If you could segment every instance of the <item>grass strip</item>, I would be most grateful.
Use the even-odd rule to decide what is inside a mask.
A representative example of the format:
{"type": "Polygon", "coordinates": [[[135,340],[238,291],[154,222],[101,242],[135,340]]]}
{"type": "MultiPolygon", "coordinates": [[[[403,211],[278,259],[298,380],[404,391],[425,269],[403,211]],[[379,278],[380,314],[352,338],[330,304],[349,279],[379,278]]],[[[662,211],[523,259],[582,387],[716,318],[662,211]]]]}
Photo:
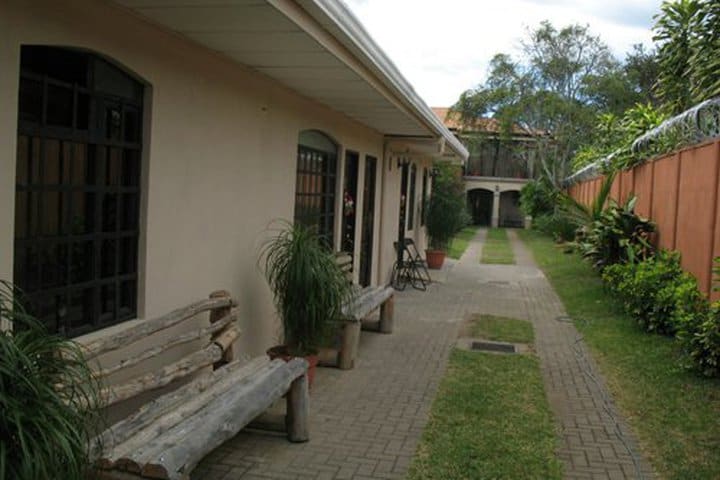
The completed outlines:
{"type": "Polygon", "coordinates": [[[545,395],[537,358],[532,355],[496,355],[455,349],[451,354],[448,369],[432,407],[429,423],[425,430],[407,478],[411,480],[463,479],[519,479],[530,478],[561,479],[561,465],[555,456],[556,441],[553,422],[545,395]]]}
{"type": "Polygon", "coordinates": [[[671,338],[644,333],[629,316],[623,313],[603,286],[599,276],[579,256],[564,254],[548,237],[533,231],[519,231],[520,236],[534,253],[535,259],[548,277],[578,329],[582,333],[607,381],[608,387],[639,438],[644,452],[663,479],[720,479],[720,381],[702,378],[678,366],[677,344],[671,338]]]}
{"type": "Polygon", "coordinates": [[[488,340],[509,342],[514,343],[532,343],[534,339],[534,332],[531,323],[527,321],[511,318],[483,314],[473,315],[470,332],[473,337],[483,338],[488,340]]]}
{"type": "Polygon", "coordinates": [[[453,259],[459,259],[468,247],[470,241],[475,235],[479,227],[469,226],[464,228],[454,236],[450,243],[448,251],[448,256],[453,259]]]}
{"type": "Polygon", "coordinates": [[[514,264],[515,262],[512,247],[507,236],[506,230],[501,228],[492,228],[487,231],[487,236],[482,248],[482,252],[481,263],[490,264],[514,264]]]}

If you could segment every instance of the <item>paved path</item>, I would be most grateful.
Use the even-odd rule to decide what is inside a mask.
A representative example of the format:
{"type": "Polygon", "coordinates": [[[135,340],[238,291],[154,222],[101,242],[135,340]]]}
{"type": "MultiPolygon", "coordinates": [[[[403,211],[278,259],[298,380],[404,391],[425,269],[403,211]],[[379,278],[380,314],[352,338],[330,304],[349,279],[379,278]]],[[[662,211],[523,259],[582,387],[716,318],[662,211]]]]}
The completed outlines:
{"type": "MultiPolygon", "coordinates": [[[[572,325],[555,319],[564,314],[562,306],[543,274],[535,267],[527,250],[512,236],[518,266],[479,265],[479,258],[486,231],[480,230],[459,262],[450,260],[444,270],[434,275],[440,280],[423,293],[409,289],[396,295],[394,334],[362,333],[359,358],[354,370],[319,369],[311,400],[311,442],[291,445],[280,435],[244,431],[208,456],[192,475],[194,480],[309,479],[351,479],[355,480],[404,478],[428,417],[429,410],[461,323],[473,312],[528,319],[535,324],[538,350],[551,406],[558,420],[561,443],[558,454],[565,464],[566,478],[638,478],[632,458],[625,444],[636,450],[634,442],[621,421],[619,431],[615,421],[617,414],[608,397],[592,362],[572,325]]],[[[641,468],[650,479],[649,469],[642,464],[641,468]]]]}
{"type": "Polygon", "coordinates": [[[448,267],[440,274],[444,282],[432,284],[426,292],[415,291],[410,287],[396,295],[394,333],[387,335],[364,331],[361,336],[359,357],[353,370],[345,371],[329,368],[319,368],[311,397],[310,441],[304,444],[290,444],[284,437],[252,432],[242,432],[209,455],[192,475],[193,480],[308,479],[399,479],[404,478],[429,415],[430,408],[442,376],[460,324],[467,314],[480,308],[480,300],[472,283],[464,280],[462,262],[448,262],[448,267]]]}
{"type": "Polygon", "coordinates": [[[513,231],[509,231],[517,263],[516,269],[531,269],[539,274],[525,276],[520,283],[521,295],[525,300],[529,319],[533,322],[536,334],[535,346],[539,357],[548,399],[559,427],[560,443],[558,454],[565,466],[565,477],[576,479],[618,479],[655,478],[651,469],[641,456],[635,438],[615,406],[599,372],[581,336],[569,319],[560,300],[545,277],[536,267],[530,253],[513,231]]]}

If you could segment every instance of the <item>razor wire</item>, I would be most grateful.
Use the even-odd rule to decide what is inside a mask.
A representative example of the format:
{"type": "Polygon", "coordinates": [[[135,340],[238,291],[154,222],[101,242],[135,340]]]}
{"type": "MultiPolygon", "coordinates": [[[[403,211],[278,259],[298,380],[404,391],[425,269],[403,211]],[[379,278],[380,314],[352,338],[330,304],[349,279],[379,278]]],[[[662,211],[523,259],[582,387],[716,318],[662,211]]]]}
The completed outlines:
{"type": "MultiPolygon", "coordinates": [[[[715,139],[720,138],[720,96],[705,101],[669,119],[635,139],[631,146],[631,151],[638,155],[646,154],[647,159],[657,155],[681,148],[699,144],[715,139]]],[[[563,187],[568,187],[576,183],[598,177],[620,151],[617,151],[584,167],[566,178],[563,183],[563,187]]]]}
{"type": "Polygon", "coordinates": [[[636,139],[631,146],[633,153],[641,154],[646,152],[653,153],[658,146],[662,146],[662,140],[671,140],[673,148],[679,148],[694,145],[720,137],[720,96],[705,101],[676,116],[665,121],[636,139]]]}

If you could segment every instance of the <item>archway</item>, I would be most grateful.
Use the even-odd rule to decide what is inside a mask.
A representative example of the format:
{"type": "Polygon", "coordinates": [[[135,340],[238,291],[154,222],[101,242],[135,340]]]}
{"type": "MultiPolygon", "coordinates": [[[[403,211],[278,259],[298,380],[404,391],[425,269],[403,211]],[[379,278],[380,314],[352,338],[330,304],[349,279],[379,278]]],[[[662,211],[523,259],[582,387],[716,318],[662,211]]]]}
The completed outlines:
{"type": "Polygon", "coordinates": [[[524,223],[523,216],[520,206],[520,192],[512,190],[514,191],[509,191],[501,192],[500,196],[499,215],[499,225],[502,227],[522,227],[524,223]]]}
{"type": "Polygon", "coordinates": [[[493,201],[493,192],[489,190],[481,188],[469,190],[467,193],[467,199],[468,209],[471,215],[473,224],[483,226],[487,226],[491,225],[493,201]]]}

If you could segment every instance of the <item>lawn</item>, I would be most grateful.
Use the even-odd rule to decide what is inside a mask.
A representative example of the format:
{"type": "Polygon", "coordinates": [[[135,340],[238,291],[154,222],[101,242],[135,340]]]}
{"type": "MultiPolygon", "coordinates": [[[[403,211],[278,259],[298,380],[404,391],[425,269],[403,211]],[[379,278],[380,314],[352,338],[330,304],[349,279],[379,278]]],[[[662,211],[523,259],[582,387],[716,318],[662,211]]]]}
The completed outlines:
{"type": "Polygon", "coordinates": [[[482,252],[481,263],[492,264],[514,264],[515,262],[512,247],[508,239],[505,229],[495,228],[488,229],[486,240],[482,248],[482,252]]]}
{"type": "MultiPolygon", "coordinates": [[[[430,418],[408,476],[408,480],[463,479],[519,479],[530,478],[561,479],[561,465],[555,456],[556,439],[553,421],[546,398],[537,358],[533,355],[501,355],[466,351],[455,349],[451,354],[448,369],[432,407],[430,418]]],[[[511,341],[516,337],[503,335],[496,329],[492,329],[497,335],[497,340],[511,341]]],[[[533,328],[527,321],[523,331],[533,328]]]]}
{"type": "Polygon", "coordinates": [[[630,317],[622,313],[602,284],[597,274],[577,256],[565,254],[547,237],[532,231],[521,231],[520,236],[532,250],[536,260],[547,275],[592,351],[614,397],[640,439],[644,451],[655,468],[664,479],[720,479],[720,381],[701,378],[679,367],[677,347],[671,338],[648,334],[641,331],[630,317]]]}
{"type": "Polygon", "coordinates": [[[478,229],[476,226],[469,226],[464,228],[452,238],[448,251],[448,256],[453,259],[459,259],[468,247],[470,241],[475,235],[478,229]]]}
{"type": "Polygon", "coordinates": [[[470,332],[473,337],[483,338],[488,340],[512,342],[513,343],[532,343],[534,339],[534,332],[531,323],[523,320],[482,314],[483,315],[475,315],[472,322],[470,332]]]}

